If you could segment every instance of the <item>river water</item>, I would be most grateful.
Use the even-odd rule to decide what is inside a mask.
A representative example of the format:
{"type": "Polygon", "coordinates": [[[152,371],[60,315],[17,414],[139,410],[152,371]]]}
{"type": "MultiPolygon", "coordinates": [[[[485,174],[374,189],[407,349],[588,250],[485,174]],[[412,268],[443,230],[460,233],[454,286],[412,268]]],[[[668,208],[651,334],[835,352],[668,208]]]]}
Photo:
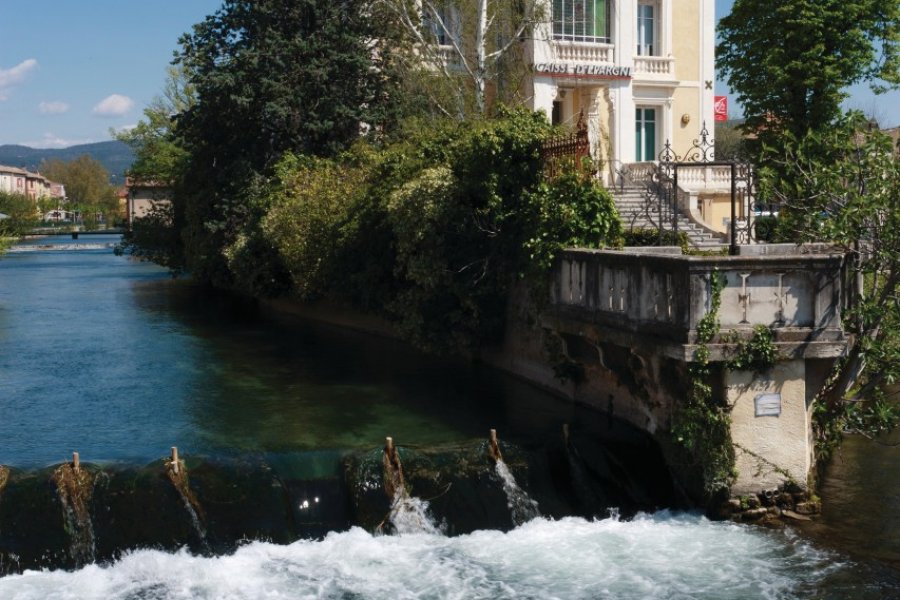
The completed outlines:
{"type": "MultiPolygon", "coordinates": [[[[413,448],[472,443],[496,427],[502,438],[528,449],[559,433],[562,425],[599,419],[513,379],[465,364],[422,357],[397,342],[260,313],[241,303],[169,278],[164,269],[113,255],[107,248],[10,253],[0,260],[0,463],[27,470],[65,461],[74,449],[87,461],[102,464],[144,464],[162,457],[173,444],[185,455],[266,458],[379,449],[386,434],[413,448]]],[[[480,529],[451,537],[436,527],[399,535],[382,535],[354,527],[283,545],[254,540],[225,555],[202,555],[183,550],[135,549],[112,561],[75,570],[45,569],[0,577],[0,599],[398,598],[899,598],[900,590],[900,462],[894,449],[851,438],[823,480],[823,518],[799,528],[775,531],[710,521],[697,514],[659,508],[620,518],[614,510],[593,516],[543,516],[518,526],[480,529]]],[[[555,512],[539,503],[540,515],[555,512]]],[[[637,468],[654,472],[648,461],[637,468]]]]}

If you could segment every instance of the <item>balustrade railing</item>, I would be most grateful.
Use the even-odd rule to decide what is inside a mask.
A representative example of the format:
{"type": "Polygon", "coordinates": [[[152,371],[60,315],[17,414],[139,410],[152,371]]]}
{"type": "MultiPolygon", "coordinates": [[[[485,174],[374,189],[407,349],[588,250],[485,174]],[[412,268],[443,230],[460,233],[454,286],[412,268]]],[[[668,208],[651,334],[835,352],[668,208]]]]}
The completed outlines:
{"type": "Polygon", "coordinates": [[[614,59],[614,45],[610,44],[554,40],[552,44],[556,59],[564,62],[581,63],[613,63],[614,59]]]}
{"type": "Polygon", "coordinates": [[[634,67],[635,73],[641,74],[660,75],[674,75],[674,59],[669,57],[639,56],[634,57],[634,67]]]}

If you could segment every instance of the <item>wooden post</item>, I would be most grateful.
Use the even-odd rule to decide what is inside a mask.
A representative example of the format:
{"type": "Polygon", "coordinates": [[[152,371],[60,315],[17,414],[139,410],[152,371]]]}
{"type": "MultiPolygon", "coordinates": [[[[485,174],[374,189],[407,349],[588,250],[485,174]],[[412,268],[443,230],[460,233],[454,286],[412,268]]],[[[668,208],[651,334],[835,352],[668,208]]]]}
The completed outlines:
{"type": "Polygon", "coordinates": [[[394,446],[392,437],[386,437],[386,450],[389,454],[393,454],[394,446]]]}
{"type": "Polygon", "coordinates": [[[171,454],[172,468],[174,473],[177,474],[179,473],[179,461],[178,448],[174,446],[171,449],[171,454]]]}
{"type": "Polygon", "coordinates": [[[490,429],[489,436],[489,452],[492,458],[496,461],[502,461],[502,455],[500,451],[498,441],[496,429],[490,429]]]}
{"type": "Polygon", "coordinates": [[[73,452],[72,459],[73,457],[72,464],[73,470],[78,471],[80,468],[80,457],[78,452],[73,452]]]}

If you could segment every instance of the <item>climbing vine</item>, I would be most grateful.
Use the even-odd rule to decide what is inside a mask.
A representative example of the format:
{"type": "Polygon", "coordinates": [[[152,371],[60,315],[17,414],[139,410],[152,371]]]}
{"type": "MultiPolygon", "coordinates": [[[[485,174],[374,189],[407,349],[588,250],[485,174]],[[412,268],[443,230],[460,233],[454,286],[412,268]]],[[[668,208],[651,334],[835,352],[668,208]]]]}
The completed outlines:
{"type": "Polygon", "coordinates": [[[732,340],[737,343],[736,353],[727,364],[729,369],[750,371],[761,373],[768,371],[778,360],[778,352],[774,342],[772,330],[764,325],[756,325],[751,340],[737,340],[736,332],[732,334],[732,340]]]}
{"type": "Polygon", "coordinates": [[[688,364],[689,381],[686,400],[673,417],[672,432],[675,440],[691,453],[702,472],[705,491],[711,495],[730,485],[735,476],[735,456],[730,437],[730,417],[725,406],[715,401],[711,384],[712,369],[709,363],[710,351],[708,345],[720,331],[720,323],[718,315],[721,304],[721,295],[725,285],[725,277],[717,271],[712,273],[710,281],[710,308],[697,325],[697,347],[694,352],[693,361],[688,364]]]}

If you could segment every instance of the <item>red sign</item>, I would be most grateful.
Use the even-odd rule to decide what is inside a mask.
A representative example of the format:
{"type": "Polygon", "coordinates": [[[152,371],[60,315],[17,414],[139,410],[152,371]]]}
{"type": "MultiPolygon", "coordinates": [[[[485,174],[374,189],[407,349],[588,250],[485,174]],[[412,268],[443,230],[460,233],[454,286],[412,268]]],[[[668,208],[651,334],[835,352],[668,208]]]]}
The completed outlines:
{"type": "Polygon", "coordinates": [[[715,121],[728,121],[728,105],[727,96],[715,96],[714,101],[714,117],[715,121]]]}

